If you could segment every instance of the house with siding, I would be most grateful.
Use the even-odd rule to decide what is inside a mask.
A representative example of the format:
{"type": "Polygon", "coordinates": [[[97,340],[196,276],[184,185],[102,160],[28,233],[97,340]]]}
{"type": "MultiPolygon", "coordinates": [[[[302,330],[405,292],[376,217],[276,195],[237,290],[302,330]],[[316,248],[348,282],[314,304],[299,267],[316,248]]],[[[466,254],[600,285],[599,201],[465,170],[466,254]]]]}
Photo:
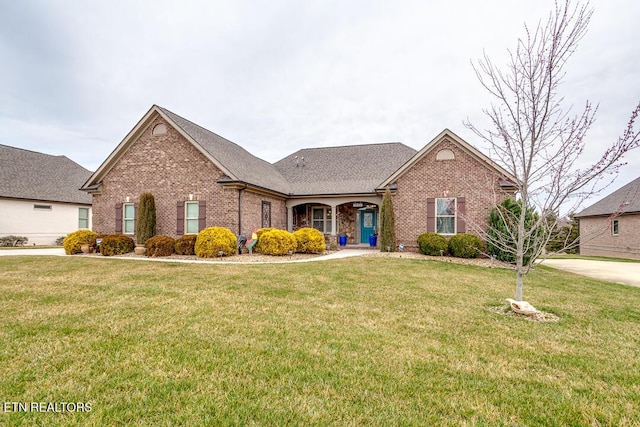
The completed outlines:
{"type": "Polygon", "coordinates": [[[575,215],[579,219],[580,239],[580,253],[584,255],[640,259],[640,177],[624,186],[575,215]]]}
{"type": "Polygon", "coordinates": [[[28,237],[28,244],[53,245],[57,238],[79,229],[91,229],[91,196],[79,189],[92,173],[65,156],[55,156],[8,146],[0,144],[0,236],[13,235],[28,237]]]}
{"type": "Polygon", "coordinates": [[[492,194],[502,197],[512,191],[510,175],[465,141],[446,128],[419,152],[401,143],[391,143],[302,149],[272,164],[253,155],[240,146],[162,107],[154,104],[81,188],[93,196],[93,228],[100,233],[122,232],[133,235],[137,216],[137,203],[140,193],[149,192],[155,195],[157,214],[157,233],[173,236],[196,233],[205,227],[224,226],[239,234],[250,234],[253,229],[267,227],[295,230],[302,227],[312,227],[324,232],[328,241],[335,242],[338,235],[347,235],[349,244],[367,243],[370,235],[378,231],[383,192],[389,187],[393,196],[398,241],[408,248],[415,247],[418,235],[429,230],[449,235],[471,231],[466,222],[486,223],[492,194]]]}

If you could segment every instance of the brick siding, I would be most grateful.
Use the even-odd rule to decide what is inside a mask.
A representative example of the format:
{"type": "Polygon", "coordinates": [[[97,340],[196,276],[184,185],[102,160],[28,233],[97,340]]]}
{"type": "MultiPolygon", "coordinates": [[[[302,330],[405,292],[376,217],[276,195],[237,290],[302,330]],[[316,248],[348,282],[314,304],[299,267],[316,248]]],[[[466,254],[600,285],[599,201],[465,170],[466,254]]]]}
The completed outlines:
{"type": "Polygon", "coordinates": [[[466,232],[480,235],[478,229],[486,229],[490,208],[506,196],[501,190],[498,181],[499,175],[490,167],[469,154],[454,143],[445,138],[397,180],[398,189],[393,197],[397,244],[403,243],[408,250],[417,250],[417,236],[427,231],[427,198],[458,197],[465,197],[465,213],[466,232]],[[436,160],[437,153],[443,149],[452,150],[455,156],[455,160],[436,160]]]}
{"type": "MultiPolygon", "coordinates": [[[[126,202],[127,195],[132,203],[137,203],[140,193],[150,192],[154,195],[157,213],[157,233],[177,237],[177,201],[188,201],[190,193],[195,201],[206,201],[206,226],[223,226],[229,228],[234,234],[238,232],[238,190],[224,188],[215,182],[224,175],[220,170],[168,123],[158,116],[123,155],[103,179],[100,193],[93,196],[93,229],[100,233],[114,233],[116,228],[115,223],[115,204],[126,202]],[[152,135],[152,130],[158,123],[166,123],[167,134],[152,135]]],[[[273,198],[265,198],[245,191],[243,195],[244,200],[243,229],[248,231],[255,222],[255,218],[260,219],[260,203],[252,203],[253,199],[268,200],[272,202],[272,222],[282,228],[286,227],[284,202],[273,198]]]]}
{"type": "Polygon", "coordinates": [[[612,219],[608,217],[584,217],[579,219],[580,233],[581,240],[580,245],[580,255],[614,257],[634,259],[640,259],[640,214],[624,214],[614,218],[618,220],[618,236],[612,234],[612,219]]]}

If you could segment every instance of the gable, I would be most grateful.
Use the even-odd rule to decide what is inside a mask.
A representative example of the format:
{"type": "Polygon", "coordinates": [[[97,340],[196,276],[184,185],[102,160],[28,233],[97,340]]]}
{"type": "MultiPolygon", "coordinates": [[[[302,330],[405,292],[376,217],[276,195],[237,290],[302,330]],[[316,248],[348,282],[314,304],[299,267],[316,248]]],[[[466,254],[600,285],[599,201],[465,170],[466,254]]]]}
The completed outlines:
{"type": "MultiPolygon", "coordinates": [[[[435,168],[437,169],[439,161],[443,165],[450,163],[456,163],[466,157],[472,159],[487,170],[493,175],[497,175],[502,178],[501,185],[508,187],[512,186],[508,184],[516,181],[516,179],[504,169],[492,161],[478,150],[449,130],[445,129],[422,149],[392,174],[377,188],[381,190],[393,184],[409,171],[429,157],[433,157],[430,161],[435,168]]],[[[460,166],[456,166],[460,174],[464,174],[465,170],[460,166]]],[[[435,169],[432,173],[438,173],[435,169]]]]}
{"type": "Polygon", "coordinates": [[[93,175],[83,184],[83,190],[89,191],[94,190],[100,185],[103,178],[120,160],[124,154],[146,131],[162,136],[167,129],[150,129],[151,124],[160,117],[165,125],[173,128],[188,142],[223,173],[225,183],[240,183],[249,184],[284,194],[288,194],[288,184],[271,164],[252,155],[240,146],[161,107],[154,105],[150,109],[114,150],[93,175]]]}

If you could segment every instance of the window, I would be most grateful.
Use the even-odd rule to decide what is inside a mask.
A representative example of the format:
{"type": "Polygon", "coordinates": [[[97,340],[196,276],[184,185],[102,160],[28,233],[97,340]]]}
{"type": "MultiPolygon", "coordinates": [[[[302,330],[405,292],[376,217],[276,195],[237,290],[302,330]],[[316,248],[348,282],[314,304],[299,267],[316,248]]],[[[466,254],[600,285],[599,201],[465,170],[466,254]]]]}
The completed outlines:
{"type": "Polygon", "coordinates": [[[185,202],[185,234],[197,234],[199,231],[199,202],[185,202]]]}
{"type": "Polygon", "coordinates": [[[42,210],[51,211],[52,209],[52,205],[36,204],[34,204],[34,210],[42,210]]]}
{"type": "Polygon", "coordinates": [[[439,234],[456,234],[456,217],[455,213],[456,205],[456,198],[438,198],[436,201],[436,232],[439,234]]]}
{"type": "Polygon", "coordinates": [[[617,236],[619,233],[619,224],[617,219],[612,221],[612,235],[617,236]]]}
{"type": "Polygon", "coordinates": [[[331,207],[314,207],[312,210],[312,227],[326,234],[331,234],[331,207]]]}
{"type": "Polygon", "coordinates": [[[135,234],[135,209],[133,203],[124,203],[123,206],[123,212],[124,234],[135,234]]]}
{"type": "Polygon", "coordinates": [[[262,228],[267,228],[271,227],[271,202],[263,201],[262,202],[262,228]]]}
{"type": "Polygon", "coordinates": [[[89,227],[89,208],[79,208],[78,221],[78,228],[81,229],[88,229],[89,227]]]}
{"type": "Polygon", "coordinates": [[[436,156],[436,160],[438,161],[449,160],[454,160],[455,156],[454,152],[448,149],[443,149],[438,152],[436,156]]]}
{"type": "Polygon", "coordinates": [[[153,128],[152,133],[154,135],[160,135],[165,134],[167,133],[167,129],[165,125],[161,123],[159,124],[158,124],[153,128]]]}

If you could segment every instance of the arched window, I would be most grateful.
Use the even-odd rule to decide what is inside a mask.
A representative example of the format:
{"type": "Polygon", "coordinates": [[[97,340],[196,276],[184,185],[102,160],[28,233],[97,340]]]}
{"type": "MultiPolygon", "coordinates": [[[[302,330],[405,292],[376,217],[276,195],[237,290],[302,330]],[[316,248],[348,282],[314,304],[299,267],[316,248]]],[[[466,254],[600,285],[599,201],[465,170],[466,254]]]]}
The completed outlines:
{"type": "Polygon", "coordinates": [[[167,133],[167,129],[165,125],[165,124],[162,123],[155,125],[152,131],[152,134],[155,135],[160,135],[165,134],[167,133]]]}
{"type": "Polygon", "coordinates": [[[454,152],[448,149],[443,149],[438,152],[436,156],[436,160],[440,161],[443,160],[454,160],[455,158],[454,152]]]}

